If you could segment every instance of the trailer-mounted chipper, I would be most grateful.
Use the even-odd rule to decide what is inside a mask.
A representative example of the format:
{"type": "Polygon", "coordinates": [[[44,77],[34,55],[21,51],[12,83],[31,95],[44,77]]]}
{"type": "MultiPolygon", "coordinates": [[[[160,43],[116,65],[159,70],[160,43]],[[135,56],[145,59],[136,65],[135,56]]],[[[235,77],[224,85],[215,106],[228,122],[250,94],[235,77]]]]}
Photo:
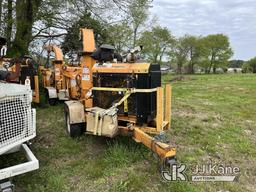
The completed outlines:
{"type": "Polygon", "coordinates": [[[76,68],[63,67],[63,76],[66,82],[67,88],[70,95],[74,94],[69,101],[65,101],[65,116],[68,134],[72,137],[81,136],[83,133],[100,136],[113,137],[119,134],[126,135],[131,135],[136,142],[140,142],[157,154],[160,158],[162,163],[170,163],[175,159],[176,153],[176,148],[156,139],[150,135],[157,135],[170,128],[171,112],[171,86],[168,84],[162,87],[161,82],[160,64],[140,63],[136,61],[136,49],[130,51],[126,57],[126,62],[119,62],[120,56],[114,53],[114,48],[106,44],[95,50],[95,44],[93,30],[87,29],[81,29],[81,33],[83,42],[83,48],[80,59],[80,66],[76,68]]]}
{"type": "Polygon", "coordinates": [[[47,61],[45,65],[46,66],[40,66],[40,71],[42,75],[42,86],[43,86],[45,90],[45,94],[47,101],[50,105],[55,105],[57,100],[61,100],[64,101],[69,100],[69,96],[66,87],[64,79],[62,72],[62,69],[65,64],[62,51],[59,46],[53,45],[50,45],[42,47],[47,51],[47,61]],[[54,58],[50,65],[50,54],[54,52],[54,58]]]}

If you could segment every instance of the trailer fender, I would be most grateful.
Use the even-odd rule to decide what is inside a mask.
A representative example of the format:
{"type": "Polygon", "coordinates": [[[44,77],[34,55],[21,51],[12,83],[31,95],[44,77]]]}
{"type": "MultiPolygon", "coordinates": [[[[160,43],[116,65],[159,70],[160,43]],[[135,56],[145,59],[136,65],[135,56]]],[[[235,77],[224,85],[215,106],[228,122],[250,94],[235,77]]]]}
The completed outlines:
{"type": "Polygon", "coordinates": [[[45,87],[46,91],[47,90],[49,97],[49,99],[54,99],[58,98],[57,94],[57,90],[55,88],[51,87],[45,87]]]}
{"type": "Polygon", "coordinates": [[[69,114],[70,122],[70,124],[74,124],[87,122],[85,120],[85,118],[84,105],[78,101],[65,101],[65,112],[69,114]]]}

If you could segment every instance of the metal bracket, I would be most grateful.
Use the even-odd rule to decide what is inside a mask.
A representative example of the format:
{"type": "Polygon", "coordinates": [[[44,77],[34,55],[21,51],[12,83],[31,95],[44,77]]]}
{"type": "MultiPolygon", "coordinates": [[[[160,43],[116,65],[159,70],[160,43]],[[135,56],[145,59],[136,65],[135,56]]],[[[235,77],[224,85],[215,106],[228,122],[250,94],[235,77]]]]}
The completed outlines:
{"type": "Polygon", "coordinates": [[[14,185],[9,181],[5,181],[7,182],[0,183],[0,192],[13,192],[14,190],[14,185]]]}
{"type": "Polygon", "coordinates": [[[25,163],[23,163],[9,167],[2,169],[0,169],[0,180],[6,179],[12,177],[25,173],[35,170],[39,168],[39,163],[37,159],[32,152],[28,147],[26,144],[22,144],[21,147],[22,151],[23,150],[28,161],[25,163]]]}

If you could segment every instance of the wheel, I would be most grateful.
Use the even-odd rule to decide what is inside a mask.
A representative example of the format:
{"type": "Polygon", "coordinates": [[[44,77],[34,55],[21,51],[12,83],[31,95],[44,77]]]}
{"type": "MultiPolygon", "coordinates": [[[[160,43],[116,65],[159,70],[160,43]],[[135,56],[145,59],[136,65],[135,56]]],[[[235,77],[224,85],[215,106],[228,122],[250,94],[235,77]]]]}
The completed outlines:
{"type": "Polygon", "coordinates": [[[57,99],[55,98],[49,98],[49,94],[47,89],[44,91],[46,92],[45,95],[47,103],[51,106],[52,106],[56,105],[57,101],[57,99]]]}
{"type": "Polygon", "coordinates": [[[177,158],[175,157],[168,157],[170,158],[166,158],[165,163],[167,166],[171,166],[175,164],[177,164],[177,158]]]}
{"type": "Polygon", "coordinates": [[[83,135],[86,125],[85,123],[81,123],[71,124],[70,122],[70,118],[69,111],[67,106],[65,106],[65,120],[66,124],[67,132],[69,135],[69,136],[74,138],[77,137],[81,137],[79,136],[83,135]]]}

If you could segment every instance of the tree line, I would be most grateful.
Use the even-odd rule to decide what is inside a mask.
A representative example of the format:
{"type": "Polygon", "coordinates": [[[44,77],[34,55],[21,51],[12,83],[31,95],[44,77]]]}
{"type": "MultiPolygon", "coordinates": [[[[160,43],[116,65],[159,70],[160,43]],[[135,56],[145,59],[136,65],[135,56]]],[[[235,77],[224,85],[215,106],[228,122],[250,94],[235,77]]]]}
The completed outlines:
{"type": "Polygon", "coordinates": [[[128,41],[133,46],[137,44],[137,40],[142,29],[141,30],[142,24],[144,27],[149,14],[148,10],[153,0],[100,0],[96,1],[84,0],[0,0],[0,36],[4,36],[7,40],[9,56],[18,56],[30,53],[36,54],[40,53],[38,46],[52,42],[62,45],[66,52],[70,52],[78,47],[79,31],[79,27],[86,27],[94,29],[97,43],[101,43],[106,41],[117,44],[121,50],[128,41]],[[123,34],[118,34],[114,37],[115,33],[121,31],[126,34],[127,39],[123,42],[121,41],[117,42],[116,39],[123,34]],[[115,28],[120,26],[120,23],[122,28],[117,30],[115,28]],[[129,26],[127,29],[124,27],[129,26]]]}
{"type": "Polygon", "coordinates": [[[212,72],[215,73],[218,68],[227,68],[229,61],[233,54],[230,44],[229,39],[226,35],[220,34],[216,34],[205,36],[206,37],[200,36],[184,35],[183,37],[177,38],[173,37],[170,32],[167,28],[162,28],[160,26],[152,28],[152,31],[142,34],[142,42],[146,42],[147,37],[150,32],[153,39],[147,44],[145,44],[146,49],[144,54],[148,58],[153,62],[163,63],[163,55],[165,56],[165,60],[179,73],[195,73],[195,69],[199,69],[203,72],[208,73],[212,72]],[[152,59],[152,54],[154,56],[152,59]]]}
{"type": "MultiPolygon", "coordinates": [[[[41,47],[46,44],[53,43],[61,45],[65,54],[71,57],[75,52],[81,48],[81,44],[79,41],[79,28],[85,27],[94,29],[95,33],[95,38],[98,45],[105,43],[113,44],[118,52],[125,52],[134,47],[139,45],[143,45],[142,56],[143,59],[154,63],[167,64],[178,73],[194,73],[199,70],[206,73],[215,72],[219,68],[226,69],[229,65],[229,61],[233,54],[230,44],[228,36],[221,34],[216,34],[205,36],[184,35],[183,37],[174,37],[169,29],[160,26],[157,21],[157,18],[150,15],[149,11],[152,5],[152,0],[100,0],[96,1],[84,0],[0,0],[0,36],[6,37],[8,45],[8,55],[16,57],[27,54],[37,55],[41,55],[42,51],[41,47]]],[[[252,70],[256,71],[256,68],[252,67],[253,60],[246,64],[244,69],[248,71],[252,70]]]]}
{"type": "Polygon", "coordinates": [[[256,73],[256,57],[252,58],[249,60],[243,63],[242,68],[244,73],[256,73]]]}

